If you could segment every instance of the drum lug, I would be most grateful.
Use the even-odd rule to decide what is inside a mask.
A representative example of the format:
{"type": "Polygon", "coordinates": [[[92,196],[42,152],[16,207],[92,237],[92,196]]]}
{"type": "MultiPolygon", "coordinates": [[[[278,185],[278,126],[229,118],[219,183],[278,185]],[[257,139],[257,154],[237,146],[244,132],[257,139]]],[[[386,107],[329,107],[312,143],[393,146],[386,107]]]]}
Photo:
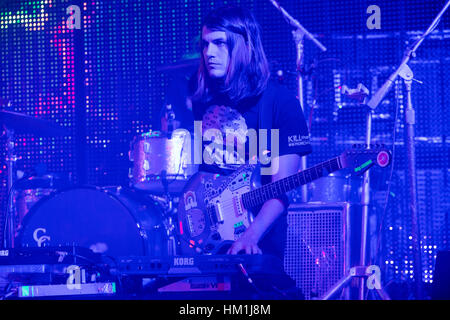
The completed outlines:
{"type": "Polygon", "coordinates": [[[129,168],[128,178],[131,179],[133,178],[133,173],[132,168],[129,168]]]}
{"type": "Polygon", "coordinates": [[[145,153],[150,153],[150,144],[148,142],[144,142],[143,147],[145,153]]]}

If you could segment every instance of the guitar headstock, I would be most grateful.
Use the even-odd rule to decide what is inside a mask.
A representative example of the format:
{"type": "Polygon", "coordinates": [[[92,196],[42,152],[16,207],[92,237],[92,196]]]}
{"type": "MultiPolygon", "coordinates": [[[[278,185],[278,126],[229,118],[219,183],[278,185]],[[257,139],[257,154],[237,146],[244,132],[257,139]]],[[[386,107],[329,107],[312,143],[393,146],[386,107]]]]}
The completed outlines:
{"type": "Polygon", "coordinates": [[[340,156],[340,160],[343,168],[347,168],[351,169],[353,175],[358,175],[362,174],[370,168],[375,165],[383,168],[388,166],[391,162],[392,157],[390,151],[383,145],[371,145],[368,150],[367,145],[354,145],[352,149],[344,151],[340,156]]]}

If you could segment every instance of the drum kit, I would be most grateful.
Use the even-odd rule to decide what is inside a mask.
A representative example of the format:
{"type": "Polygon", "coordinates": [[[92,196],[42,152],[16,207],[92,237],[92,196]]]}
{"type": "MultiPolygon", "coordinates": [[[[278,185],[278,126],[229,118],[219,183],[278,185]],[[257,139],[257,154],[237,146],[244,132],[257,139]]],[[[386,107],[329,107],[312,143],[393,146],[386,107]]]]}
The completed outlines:
{"type": "Polygon", "coordinates": [[[15,163],[19,158],[14,151],[16,133],[50,137],[71,135],[67,129],[49,121],[12,111],[0,110],[0,120],[7,138],[6,159],[8,170],[8,203],[4,221],[4,238],[2,244],[3,248],[36,247],[54,247],[71,245],[85,247],[114,259],[121,256],[168,256],[177,254],[177,244],[175,232],[176,201],[186,182],[197,171],[198,166],[188,164],[190,157],[186,152],[192,148],[185,147],[190,136],[176,130],[170,135],[157,131],[151,131],[135,137],[130,143],[129,158],[132,164],[129,170],[129,186],[100,187],[96,186],[75,186],[64,174],[45,174],[16,178],[15,163]]]}
{"type": "MultiPolygon", "coordinates": [[[[19,158],[15,153],[15,134],[29,134],[50,137],[71,135],[69,130],[55,123],[20,113],[0,109],[0,121],[6,134],[6,153],[8,202],[4,221],[3,240],[1,245],[5,248],[26,247],[52,247],[74,245],[88,248],[93,251],[113,257],[138,255],[161,256],[177,255],[181,247],[177,235],[177,202],[187,182],[198,171],[198,165],[192,164],[193,155],[192,136],[187,130],[176,130],[172,132],[150,131],[136,136],[131,141],[128,156],[132,164],[129,170],[129,185],[106,187],[73,185],[65,174],[42,174],[16,179],[15,163],[19,158]]],[[[318,182],[315,188],[320,194],[316,193],[312,200],[323,201],[323,196],[332,185],[341,191],[346,183],[342,178],[330,183],[318,182]]],[[[190,71],[198,60],[191,60],[160,69],[161,72],[184,72],[188,66],[190,71]]],[[[335,201],[334,197],[324,201],[335,201]]]]}

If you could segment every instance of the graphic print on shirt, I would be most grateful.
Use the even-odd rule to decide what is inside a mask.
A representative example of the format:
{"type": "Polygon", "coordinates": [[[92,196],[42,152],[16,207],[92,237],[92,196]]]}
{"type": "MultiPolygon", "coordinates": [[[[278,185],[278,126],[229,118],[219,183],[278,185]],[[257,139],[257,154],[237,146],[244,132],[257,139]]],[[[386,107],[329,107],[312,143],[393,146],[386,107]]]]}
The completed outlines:
{"type": "Polygon", "coordinates": [[[228,106],[211,105],[206,111],[203,117],[202,124],[202,128],[203,140],[205,141],[203,157],[206,164],[215,164],[221,168],[234,169],[245,163],[245,145],[247,141],[248,128],[244,117],[236,110],[228,106]]]}

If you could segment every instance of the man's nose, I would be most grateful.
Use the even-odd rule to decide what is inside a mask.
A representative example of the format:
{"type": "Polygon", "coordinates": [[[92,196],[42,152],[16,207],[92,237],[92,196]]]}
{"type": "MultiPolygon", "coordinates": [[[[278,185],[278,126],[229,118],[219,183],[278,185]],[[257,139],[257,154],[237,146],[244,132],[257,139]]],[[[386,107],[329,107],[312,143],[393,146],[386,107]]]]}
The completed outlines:
{"type": "Polygon", "coordinates": [[[206,49],[206,52],[205,53],[207,58],[214,57],[216,54],[216,46],[213,44],[209,44],[206,49]]]}

